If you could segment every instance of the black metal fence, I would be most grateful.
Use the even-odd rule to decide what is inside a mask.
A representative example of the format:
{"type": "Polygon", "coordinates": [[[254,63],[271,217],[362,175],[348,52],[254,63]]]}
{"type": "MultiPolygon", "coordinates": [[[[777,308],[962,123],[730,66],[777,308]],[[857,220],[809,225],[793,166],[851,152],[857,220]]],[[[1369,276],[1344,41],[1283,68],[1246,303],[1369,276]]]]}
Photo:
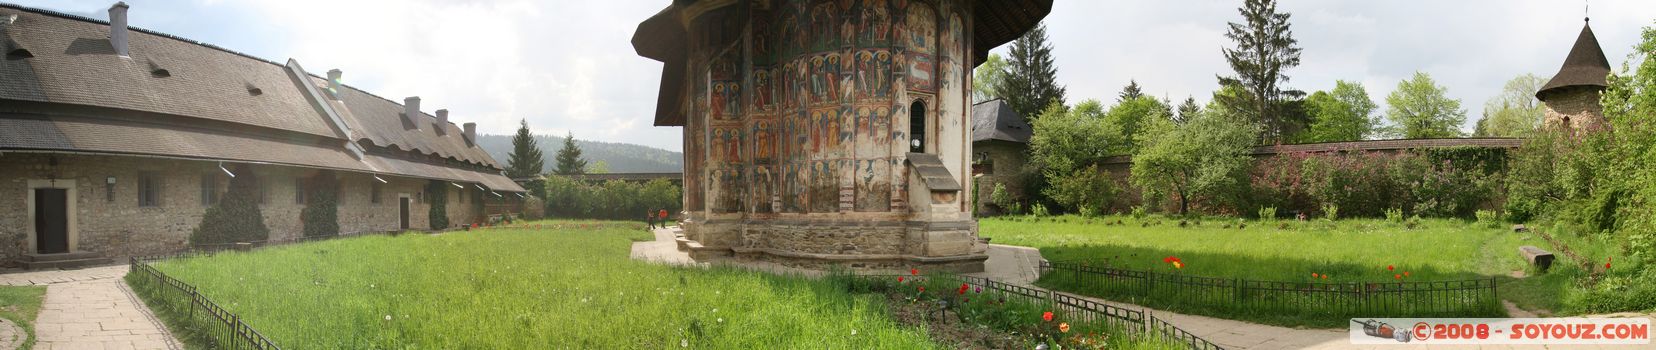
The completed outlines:
{"type": "MultiPolygon", "coordinates": [[[[1200,350],[1223,349],[1222,347],[1162,320],[1148,315],[1144,311],[1130,309],[1093,301],[1080,296],[1004,283],[986,278],[947,274],[943,277],[955,279],[972,286],[982,288],[984,292],[1004,298],[1031,305],[1046,305],[1065,314],[1068,319],[1104,325],[1125,331],[1133,335],[1146,337],[1163,342],[1182,345],[1190,349],[1200,350]]],[[[898,275],[860,275],[859,277],[890,281],[898,275]]],[[[925,276],[907,276],[911,278],[925,278],[925,276]]]]}
{"type": "Polygon", "coordinates": [[[1498,316],[1501,310],[1495,278],[1446,281],[1416,282],[1347,282],[1333,283],[1258,281],[1230,278],[1200,277],[1115,268],[1074,261],[1060,262],[1041,261],[1039,266],[1043,278],[1091,294],[1171,301],[1188,306],[1246,312],[1317,317],[1328,319],[1341,319],[1355,317],[1465,317],[1498,316]]]}
{"type": "Polygon", "coordinates": [[[1151,315],[1146,321],[1147,330],[1146,335],[1160,342],[1173,343],[1182,345],[1189,349],[1198,350],[1222,350],[1223,348],[1171,324],[1161,319],[1151,315]]]}
{"type": "Polygon", "coordinates": [[[215,302],[200,294],[196,287],[167,275],[148,264],[161,259],[207,253],[188,253],[161,257],[131,258],[128,282],[137,292],[146,296],[150,303],[171,317],[177,318],[185,336],[201,339],[210,349],[244,349],[263,350],[280,348],[263,335],[241,320],[239,316],[221,307],[215,302]]]}

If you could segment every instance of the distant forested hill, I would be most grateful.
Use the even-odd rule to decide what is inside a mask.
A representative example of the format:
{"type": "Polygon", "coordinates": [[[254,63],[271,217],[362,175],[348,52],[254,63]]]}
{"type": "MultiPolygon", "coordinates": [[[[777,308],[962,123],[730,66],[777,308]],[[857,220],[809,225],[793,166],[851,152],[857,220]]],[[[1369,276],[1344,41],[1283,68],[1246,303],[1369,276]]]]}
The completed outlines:
{"type": "MultiPolygon", "coordinates": [[[[577,138],[576,142],[590,165],[601,160],[607,162],[611,173],[667,172],[682,172],[682,153],[633,144],[592,141],[577,138]]],[[[511,140],[513,135],[479,135],[478,144],[503,166],[507,164],[508,154],[512,150],[511,140]]],[[[545,159],[545,171],[550,172],[554,170],[556,162],[555,157],[562,148],[564,139],[560,136],[537,135],[536,138],[545,159]]]]}

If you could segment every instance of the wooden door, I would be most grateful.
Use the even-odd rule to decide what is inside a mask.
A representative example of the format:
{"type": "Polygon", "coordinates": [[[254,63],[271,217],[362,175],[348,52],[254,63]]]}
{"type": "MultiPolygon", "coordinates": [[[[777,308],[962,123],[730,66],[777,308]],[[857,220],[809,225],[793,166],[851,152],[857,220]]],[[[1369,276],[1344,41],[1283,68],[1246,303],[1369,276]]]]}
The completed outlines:
{"type": "Polygon", "coordinates": [[[37,249],[38,254],[65,253],[69,252],[67,190],[59,188],[36,188],[35,193],[35,222],[37,249]]]}
{"type": "Polygon", "coordinates": [[[407,231],[410,227],[410,199],[406,197],[399,198],[400,216],[400,228],[407,231]]]}

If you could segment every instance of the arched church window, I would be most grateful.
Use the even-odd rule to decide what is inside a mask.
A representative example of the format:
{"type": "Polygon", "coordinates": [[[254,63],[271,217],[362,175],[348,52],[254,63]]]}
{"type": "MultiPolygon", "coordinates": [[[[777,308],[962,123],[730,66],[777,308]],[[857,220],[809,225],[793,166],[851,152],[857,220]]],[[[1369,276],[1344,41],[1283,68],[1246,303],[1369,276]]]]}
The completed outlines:
{"type": "Polygon", "coordinates": [[[925,153],[927,124],[926,121],[926,106],[923,100],[915,100],[910,107],[910,152],[917,153],[925,153]]]}

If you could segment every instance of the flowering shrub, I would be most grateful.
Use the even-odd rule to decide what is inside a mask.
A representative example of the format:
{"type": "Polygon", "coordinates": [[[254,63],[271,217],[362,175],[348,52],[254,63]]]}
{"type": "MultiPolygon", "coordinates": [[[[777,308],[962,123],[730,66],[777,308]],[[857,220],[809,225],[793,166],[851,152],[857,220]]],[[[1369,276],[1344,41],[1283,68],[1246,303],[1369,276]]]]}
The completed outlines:
{"type": "Polygon", "coordinates": [[[1252,172],[1252,204],[1261,208],[1281,208],[1293,212],[1317,214],[1327,217],[1335,208],[1346,209],[1340,215],[1347,217],[1394,217],[1388,209],[1397,209],[1399,219],[1404,212],[1441,217],[1470,217],[1477,208],[1497,198],[1499,170],[1503,163],[1470,156],[1457,156],[1457,149],[1409,152],[1285,153],[1259,160],[1252,172]]]}

